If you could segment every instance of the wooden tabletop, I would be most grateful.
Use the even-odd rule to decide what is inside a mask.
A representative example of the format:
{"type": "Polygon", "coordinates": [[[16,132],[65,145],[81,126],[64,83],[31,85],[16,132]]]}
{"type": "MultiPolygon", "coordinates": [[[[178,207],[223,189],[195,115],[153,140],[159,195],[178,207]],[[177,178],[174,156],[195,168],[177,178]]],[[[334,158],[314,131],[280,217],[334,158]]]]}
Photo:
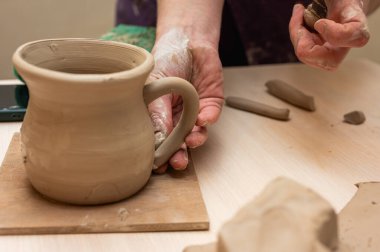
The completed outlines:
{"type": "MultiPolygon", "coordinates": [[[[282,108],[289,108],[291,120],[287,122],[273,120],[231,108],[225,107],[218,123],[209,128],[209,139],[205,145],[192,152],[195,166],[210,219],[210,230],[197,232],[128,233],[76,235],[0,236],[0,251],[108,251],[181,251],[187,245],[207,243],[215,240],[218,229],[242,206],[257,195],[269,181],[279,176],[286,176],[306,185],[313,189],[331,202],[336,211],[340,211],[350,199],[356,191],[355,183],[366,181],[380,181],[380,65],[367,60],[352,60],[344,63],[337,72],[326,72],[310,68],[300,64],[273,65],[225,69],[225,96],[239,96],[282,108]],[[315,98],[317,108],[316,112],[308,112],[290,105],[268,94],[264,85],[266,81],[274,78],[283,80],[307,93],[315,98]],[[364,124],[356,126],[343,123],[343,114],[355,110],[362,110],[368,118],[364,124]]],[[[0,123],[0,160],[2,160],[13,133],[19,130],[20,123],[0,123]]]]}

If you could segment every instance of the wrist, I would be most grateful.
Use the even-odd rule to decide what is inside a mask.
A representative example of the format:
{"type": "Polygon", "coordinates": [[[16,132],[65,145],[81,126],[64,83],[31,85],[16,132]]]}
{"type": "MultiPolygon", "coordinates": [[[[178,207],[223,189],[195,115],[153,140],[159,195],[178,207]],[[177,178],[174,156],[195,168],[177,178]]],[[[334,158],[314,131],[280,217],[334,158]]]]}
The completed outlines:
{"type": "Polygon", "coordinates": [[[190,45],[206,44],[215,48],[218,48],[220,32],[222,10],[224,1],[220,0],[158,0],[158,14],[156,36],[156,42],[163,36],[173,30],[176,30],[184,34],[187,38],[190,45]]]}
{"type": "Polygon", "coordinates": [[[180,36],[180,40],[178,41],[172,41],[172,43],[182,43],[184,39],[188,41],[188,47],[191,48],[206,47],[210,47],[216,49],[218,49],[219,37],[219,33],[212,34],[211,32],[206,33],[195,30],[190,26],[171,26],[170,28],[164,29],[161,30],[159,34],[157,31],[156,38],[156,43],[163,37],[168,34],[172,33],[181,34],[180,36]]]}

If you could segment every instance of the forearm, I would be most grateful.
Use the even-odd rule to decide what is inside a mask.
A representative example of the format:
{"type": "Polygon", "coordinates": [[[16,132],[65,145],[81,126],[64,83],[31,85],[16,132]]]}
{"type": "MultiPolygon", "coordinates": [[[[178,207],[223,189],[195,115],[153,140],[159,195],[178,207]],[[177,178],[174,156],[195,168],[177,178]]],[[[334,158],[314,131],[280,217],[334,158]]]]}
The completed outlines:
{"type": "Polygon", "coordinates": [[[184,32],[189,39],[190,43],[195,43],[202,42],[207,43],[216,48],[217,48],[220,34],[221,18],[224,0],[158,0],[157,38],[158,39],[167,32],[173,29],[179,29],[184,32]]]}

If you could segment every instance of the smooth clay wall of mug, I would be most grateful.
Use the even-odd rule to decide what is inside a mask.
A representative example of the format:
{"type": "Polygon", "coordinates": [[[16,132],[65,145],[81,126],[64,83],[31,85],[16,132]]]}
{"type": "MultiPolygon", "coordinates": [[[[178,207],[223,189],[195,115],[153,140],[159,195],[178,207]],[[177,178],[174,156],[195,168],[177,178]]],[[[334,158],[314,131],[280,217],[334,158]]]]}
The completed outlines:
{"type": "Polygon", "coordinates": [[[97,204],[117,201],[134,194],[146,184],[151,173],[154,151],[154,137],[152,125],[142,95],[144,83],[153,66],[153,60],[149,53],[116,44],[106,45],[90,42],[72,41],[68,42],[59,40],[33,44],[23,48],[15,53],[14,62],[17,69],[28,84],[30,92],[30,99],[21,134],[27,174],[34,187],[45,196],[57,200],[77,204],[97,204]],[[118,72],[132,68],[130,71],[118,72]],[[87,75],[92,72],[97,74],[87,75]]]}

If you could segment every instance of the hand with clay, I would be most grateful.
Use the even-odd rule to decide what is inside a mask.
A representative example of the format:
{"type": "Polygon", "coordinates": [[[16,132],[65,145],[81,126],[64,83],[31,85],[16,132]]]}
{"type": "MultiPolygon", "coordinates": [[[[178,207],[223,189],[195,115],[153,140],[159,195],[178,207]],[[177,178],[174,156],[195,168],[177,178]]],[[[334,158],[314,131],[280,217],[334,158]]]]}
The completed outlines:
{"type": "MultiPolygon", "coordinates": [[[[207,1],[196,1],[200,8],[187,8],[186,5],[195,3],[185,3],[178,5],[173,2],[178,0],[164,0],[158,2],[158,14],[156,42],[152,51],[155,61],[155,67],[148,80],[149,81],[165,77],[174,76],[185,79],[192,83],[198,92],[200,103],[198,118],[192,132],[187,136],[183,145],[169,160],[170,166],[177,170],[184,170],[188,163],[187,147],[195,148],[203,144],[207,138],[207,126],[216,122],[220,114],[223,105],[222,68],[218,53],[218,44],[221,14],[212,15],[217,20],[207,20],[207,13],[200,14],[195,12],[201,12],[207,1]]],[[[149,109],[155,131],[156,147],[160,145],[175,127],[180,117],[182,109],[182,98],[174,94],[170,94],[156,100],[149,105],[149,109]]],[[[211,11],[221,13],[222,0],[218,8],[204,8],[204,12],[211,11]]],[[[162,173],[166,171],[168,163],[155,169],[155,173],[162,173]]]]}
{"type": "Polygon", "coordinates": [[[315,22],[314,27],[316,32],[312,32],[305,27],[303,17],[305,8],[300,3],[294,6],[292,17],[289,24],[289,29],[291,40],[293,44],[295,52],[300,61],[311,66],[327,70],[335,70],[343,60],[346,55],[351,48],[364,46],[368,42],[370,35],[367,25],[367,20],[366,15],[372,12],[380,3],[378,0],[325,0],[327,8],[327,19],[322,18],[315,22]]]}

